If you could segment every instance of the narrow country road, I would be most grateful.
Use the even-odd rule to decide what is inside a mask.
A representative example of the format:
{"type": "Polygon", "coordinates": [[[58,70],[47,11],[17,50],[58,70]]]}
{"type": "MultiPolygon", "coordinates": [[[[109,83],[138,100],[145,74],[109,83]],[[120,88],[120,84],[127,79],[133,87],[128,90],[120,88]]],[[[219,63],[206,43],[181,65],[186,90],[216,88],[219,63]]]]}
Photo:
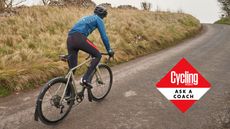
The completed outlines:
{"type": "Polygon", "coordinates": [[[59,124],[54,126],[48,126],[38,122],[34,121],[33,116],[36,96],[37,96],[40,89],[12,95],[4,98],[0,98],[0,129],[86,129],[230,129],[230,26],[224,25],[213,25],[205,24],[202,34],[191,39],[187,40],[180,44],[175,46],[147,56],[116,66],[112,68],[114,75],[114,84],[110,93],[104,101],[99,103],[94,102],[90,103],[86,99],[79,106],[75,106],[65,120],[59,124]],[[210,90],[185,113],[181,112],[157,90],[155,85],[183,56],[210,82],[212,86],[210,90]]]}

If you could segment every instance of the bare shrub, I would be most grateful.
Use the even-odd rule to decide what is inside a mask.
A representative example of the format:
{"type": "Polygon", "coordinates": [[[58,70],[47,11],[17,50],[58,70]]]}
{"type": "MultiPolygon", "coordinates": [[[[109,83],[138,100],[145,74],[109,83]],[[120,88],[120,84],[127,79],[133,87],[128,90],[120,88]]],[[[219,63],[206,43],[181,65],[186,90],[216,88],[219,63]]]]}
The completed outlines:
{"type": "Polygon", "coordinates": [[[152,4],[148,2],[142,2],[141,5],[142,9],[145,10],[150,11],[152,7],[152,4]]]}
{"type": "Polygon", "coordinates": [[[4,13],[5,12],[10,13],[14,13],[15,11],[13,8],[18,6],[22,3],[26,1],[27,0],[23,0],[17,1],[17,2],[16,4],[15,0],[0,0],[0,13],[4,13]]]}

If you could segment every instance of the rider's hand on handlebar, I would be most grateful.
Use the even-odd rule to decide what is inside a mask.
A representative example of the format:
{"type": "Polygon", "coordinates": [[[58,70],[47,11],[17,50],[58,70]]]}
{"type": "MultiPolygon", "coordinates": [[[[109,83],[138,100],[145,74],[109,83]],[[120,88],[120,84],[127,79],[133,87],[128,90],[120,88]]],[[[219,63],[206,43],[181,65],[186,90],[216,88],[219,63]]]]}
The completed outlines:
{"type": "Polygon", "coordinates": [[[111,57],[113,57],[115,53],[114,52],[111,48],[108,52],[108,55],[111,57]]]}

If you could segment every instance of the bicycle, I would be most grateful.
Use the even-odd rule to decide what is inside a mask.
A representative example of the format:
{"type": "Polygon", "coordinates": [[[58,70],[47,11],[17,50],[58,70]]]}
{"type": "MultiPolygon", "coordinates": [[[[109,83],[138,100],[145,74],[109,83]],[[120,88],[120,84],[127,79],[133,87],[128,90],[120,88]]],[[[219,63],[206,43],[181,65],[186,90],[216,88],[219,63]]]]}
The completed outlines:
{"type": "MultiPolygon", "coordinates": [[[[37,98],[35,112],[34,117],[35,121],[38,121],[38,119],[45,124],[55,124],[59,122],[65,118],[67,116],[71,109],[74,104],[78,105],[82,102],[84,98],[84,93],[87,89],[88,99],[90,102],[94,101],[98,102],[102,100],[107,96],[111,89],[113,81],[113,76],[111,68],[107,65],[110,61],[110,57],[106,59],[106,64],[104,64],[100,63],[96,68],[92,75],[90,77],[91,83],[93,87],[91,90],[91,88],[87,88],[84,86],[80,86],[81,88],[77,87],[76,82],[73,71],[86,64],[88,67],[89,65],[89,61],[90,63],[93,58],[89,56],[85,59],[86,60],[77,66],[69,70],[69,72],[63,77],[57,77],[47,82],[43,87],[37,98]],[[66,98],[67,89],[70,90],[70,94],[66,98]],[[46,100],[46,95],[50,97],[46,100]],[[97,90],[100,91],[100,94],[97,93],[97,90]],[[55,117],[55,112],[57,113],[56,115],[55,117]],[[52,89],[56,88],[56,90],[52,89]],[[55,110],[51,110],[51,108],[53,109],[55,110]]],[[[63,61],[68,62],[68,55],[62,55],[58,57],[63,61]]],[[[102,55],[109,55],[106,53],[102,53],[102,55]]]]}

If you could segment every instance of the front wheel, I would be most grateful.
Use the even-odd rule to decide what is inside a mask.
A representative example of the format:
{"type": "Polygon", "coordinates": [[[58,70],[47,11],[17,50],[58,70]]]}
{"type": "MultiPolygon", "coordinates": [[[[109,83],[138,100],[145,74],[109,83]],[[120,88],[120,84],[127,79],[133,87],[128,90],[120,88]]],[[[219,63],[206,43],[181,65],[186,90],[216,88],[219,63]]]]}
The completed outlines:
{"type": "Polygon", "coordinates": [[[53,79],[47,83],[45,85],[39,95],[37,101],[37,105],[36,109],[38,117],[43,123],[48,124],[54,124],[64,119],[70,111],[74,103],[74,99],[71,99],[75,97],[74,89],[71,82],[68,85],[68,89],[69,87],[70,92],[67,96],[67,94],[64,95],[64,92],[66,88],[67,84],[67,79],[66,79],[62,77],[58,77],[54,79],[53,79]],[[62,97],[62,96],[64,96],[63,100],[62,97]]]}
{"type": "Polygon", "coordinates": [[[91,77],[91,83],[93,87],[91,90],[92,94],[92,98],[94,101],[98,101],[102,100],[107,96],[111,89],[113,81],[113,77],[112,72],[109,66],[108,66],[104,64],[99,64],[97,69],[95,71],[91,77]]]}

